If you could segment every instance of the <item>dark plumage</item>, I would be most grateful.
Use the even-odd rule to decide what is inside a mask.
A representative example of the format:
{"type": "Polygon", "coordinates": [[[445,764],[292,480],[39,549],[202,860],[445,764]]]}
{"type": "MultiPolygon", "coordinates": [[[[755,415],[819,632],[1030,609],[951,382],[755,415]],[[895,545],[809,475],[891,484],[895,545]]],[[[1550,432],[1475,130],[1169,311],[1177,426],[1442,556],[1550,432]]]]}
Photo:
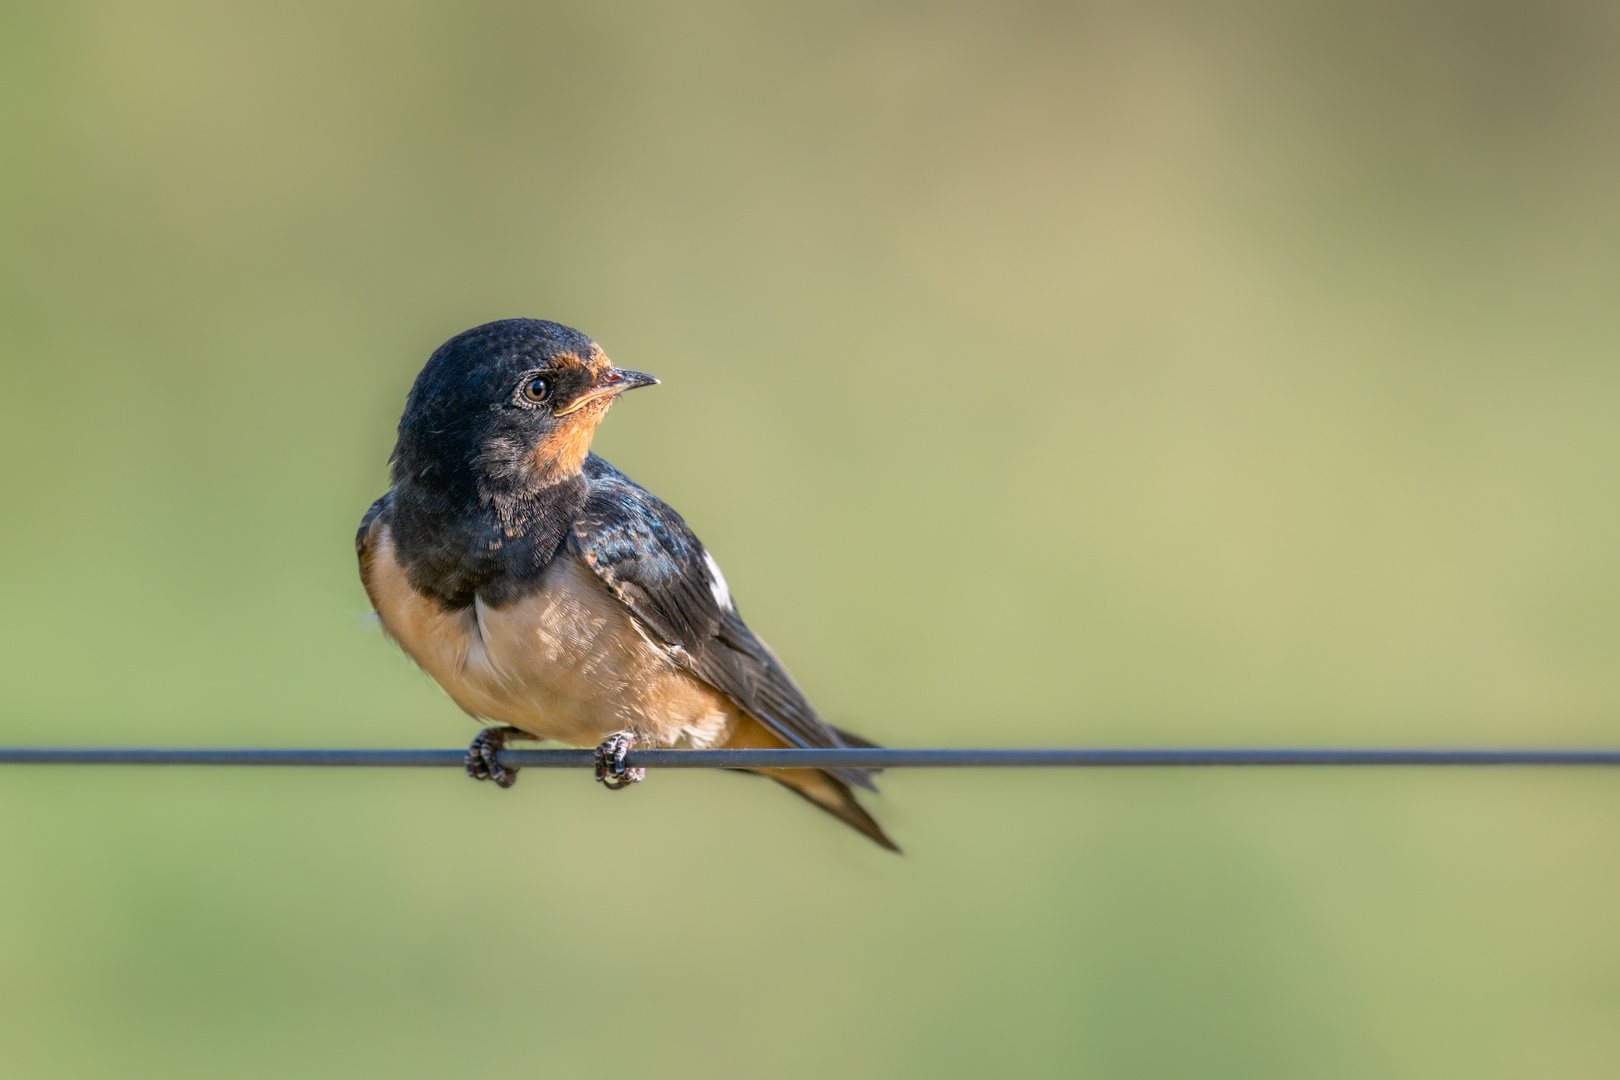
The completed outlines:
{"type": "MultiPolygon", "coordinates": [[[[358,538],[362,577],[387,631],[469,712],[533,736],[591,746],[621,735],[658,745],[831,747],[868,744],[824,722],[767,645],[742,621],[717,564],[676,512],[589,450],[591,435],[618,393],[657,380],[615,368],[590,338],[555,323],[526,319],[496,322],[459,334],[435,352],[411,390],[392,463],[393,487],[367,513],[358,538]]],[[[873,787],[864,771],[771,770],[768,774],[890,849],[894,845],[854,798],[849,785],[873,787]]],[[[469,769],[506,783],[491,753],[469,769]]],[[[613,786],[635,779],[608,761],[613,786]]]]}
{"type": "Polygon", "coordinates": [[[480,591],[496,605],[527,587],[558,551],[587,495],[588,483],[576,467],[546,471],[536,455],[554,417],[511,400],[519,375],[567,355],[587,362],[564,367],[551,392],[555,398],[588,390],[593,374],[589,359],[606,360],[592,341],[567,327],[537,320],[510,320],[479,327],[456,336],[435,352],[418,377],[408,399],[392,461],[390,526],[416,588],[454,607],[469,606],[480,591]]]}

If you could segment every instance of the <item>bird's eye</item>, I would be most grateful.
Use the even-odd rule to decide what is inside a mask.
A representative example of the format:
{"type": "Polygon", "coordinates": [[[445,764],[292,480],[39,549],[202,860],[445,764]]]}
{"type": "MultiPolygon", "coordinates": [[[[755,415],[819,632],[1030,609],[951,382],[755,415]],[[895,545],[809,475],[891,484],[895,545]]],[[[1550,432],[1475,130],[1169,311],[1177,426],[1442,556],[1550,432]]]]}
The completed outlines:
{"type": "Polygon", "coordinates": [[[551,384],[545,377],[535,377],[525,384],[522,391],[524,398],[530,402],[538,404],[544,403],[549,399],[551,392],[551,384]]]}

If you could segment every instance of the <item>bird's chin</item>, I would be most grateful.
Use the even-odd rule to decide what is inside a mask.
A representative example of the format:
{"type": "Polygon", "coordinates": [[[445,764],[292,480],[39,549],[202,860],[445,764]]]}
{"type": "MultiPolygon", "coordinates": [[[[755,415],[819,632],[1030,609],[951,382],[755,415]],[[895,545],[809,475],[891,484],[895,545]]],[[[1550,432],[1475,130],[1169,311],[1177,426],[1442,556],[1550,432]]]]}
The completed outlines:
{"type": "Polygon", "coordinates": [[[536,474],[542,478],[556,479],[572,475],[579,470],[590,451],[595,429],[607,408],[608,402],[590,402],[568,415],[565,422],[549,434],[533,451],[533,461],[536,474]]]}

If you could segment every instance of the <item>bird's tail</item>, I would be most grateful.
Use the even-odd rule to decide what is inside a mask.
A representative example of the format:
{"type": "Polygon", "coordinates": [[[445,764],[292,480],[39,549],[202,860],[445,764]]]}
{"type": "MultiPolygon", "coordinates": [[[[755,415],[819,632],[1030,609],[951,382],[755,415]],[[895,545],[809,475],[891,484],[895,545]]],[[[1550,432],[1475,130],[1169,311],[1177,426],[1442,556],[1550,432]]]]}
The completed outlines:
{"type": "MultiPolygon", "coordinates": [[[[773,779],[815,805],[830,813],[886,849],[898,853],[902,851],[886,834],[881,826],[856,799],[849,784],[838,776],[823,770],[801,769],[759,769],[750,771],[773,779]]],[[[789,745],[749,717],[745,716],[724,745],[728,748],[782,748],[789,745]]],[[[839,735],[847,745],[874,746],[840,730],[839,735]]]]}
{"type": "Polygon", "coordinates": [[[795,770],[759,770],[814,804],[832,814],[886,849],[898,854],[902,851],[886,834],[879,823],[859,804],[847,784],[835,777],[820,770],[799,769],[795,770]]]}

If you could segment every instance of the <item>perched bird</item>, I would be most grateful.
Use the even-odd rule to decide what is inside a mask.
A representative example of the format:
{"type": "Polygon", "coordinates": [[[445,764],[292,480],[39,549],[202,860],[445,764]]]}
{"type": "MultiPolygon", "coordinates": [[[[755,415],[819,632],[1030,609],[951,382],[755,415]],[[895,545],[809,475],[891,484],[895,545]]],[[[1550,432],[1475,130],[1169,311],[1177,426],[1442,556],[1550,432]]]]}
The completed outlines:
{"type": "MultiPolygon", "coordinates": [[[[576,330],[548,321],[512,318],[471,329],[450,339],[432,355],[409,394],[391,461],[392,487],[366,512],[356,539],[362,581],[385,631],[473,717],[494,723],[475,738],[466,758],[470,775],[508,788],[517,772],[496,758],[509,737],[597,747],[597,779],[615,790],[641,779],[643,770],[625,768],[625,756],[633,745],[694,748],[861,747],[874,745],[829,725],[817,713],[774,653],[742,620],[718,564],[675,511],[589,450],[595,430],[619,394],[659,380],[614,366],[595,342],[576,330]]],[[[852,786],[875,790],[867,770],[759,770],[889,849],[899,850],[852,794],[852,786]]]]}

